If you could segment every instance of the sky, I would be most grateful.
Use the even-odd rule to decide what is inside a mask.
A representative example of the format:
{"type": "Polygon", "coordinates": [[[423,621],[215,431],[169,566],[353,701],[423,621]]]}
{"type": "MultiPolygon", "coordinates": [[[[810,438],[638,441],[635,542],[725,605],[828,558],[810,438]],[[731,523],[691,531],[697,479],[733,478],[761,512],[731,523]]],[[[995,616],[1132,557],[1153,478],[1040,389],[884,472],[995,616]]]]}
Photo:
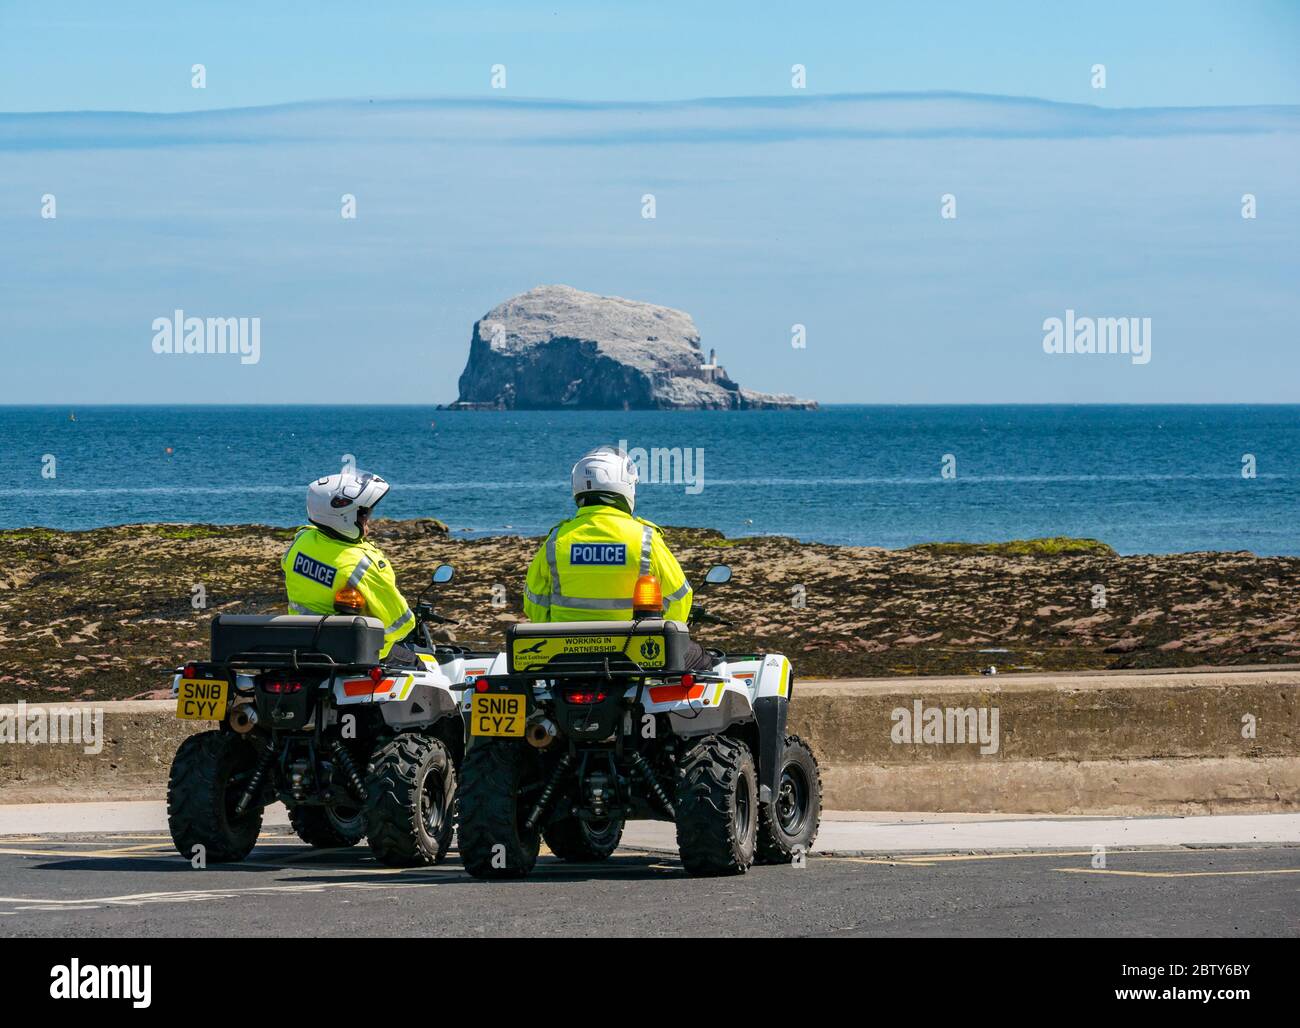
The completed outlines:
{"type": "Polygon", "coordinates": [[[596,0],[587,3],[288,0],[272,4],[226,0],[122,0],[108,5],[96,0],[3,0],[0,4],[0,111],[94,110],[179,111],[346,97],[489,96],[491,65],[505,64],[510,95],[597,100],[645,100],[776,94],[788,91],[791,64],[806,65],[809,90],[824,93],[941,90],[1000,94],[1116,106],[1300,104],[1300,4],[1292,0],[1089,0],[1080,3],[1028,0],[777,3],[760,0],[665,0],[651,4],[596,0]],[[205,90],[191,89],[189,68],[198,62],[209,70],[205,90]],[[1108,68],[1106,91],[1091,89],[1090,68],[1100,62],[1108,68]]]}
{"type": "Polygon", "coordinates": [[[0,1],[0,160],[0,403],[453,401],[474,321],[512,294],[549,281],[684,309],[741,384],[834,402],[1295,402],[1300,396],[1294,327],[1300,320],[1300,3],[830,4],[485,5],[415,4],[31,4],[0,1]],[[256,364],[153,353],[154,320],[182,309],[191,316],[260,318],[262,351],[256,364]],[[1152,361],[1043,352],[1043,324],[1072,310],[1082,316],[1151,318],[1152,361]],[[193,63],[205,64],[206,88],[191,88],[193,63]],[[794,63],[806,67],[806,89],[791,88],[794,63]],[[505,89],[491,88],[492,65],[505,65],[505,89]],[[356,197],[357,218],[341,217],[343,195],[356,197]],[[1105,88],[1094,88],[1094,64],[1105,64],[1105,88]]]}

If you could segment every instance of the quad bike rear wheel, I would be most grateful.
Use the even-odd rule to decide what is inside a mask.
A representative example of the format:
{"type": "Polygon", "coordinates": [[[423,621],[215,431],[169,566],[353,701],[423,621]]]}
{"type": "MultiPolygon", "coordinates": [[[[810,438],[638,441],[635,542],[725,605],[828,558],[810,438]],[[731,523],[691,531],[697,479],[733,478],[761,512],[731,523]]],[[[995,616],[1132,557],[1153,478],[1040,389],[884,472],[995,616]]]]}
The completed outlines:
{"type": "Polygon", "coordinates": [[[540,834],[536,827],[530,830],[523,827],[531,808],[525,792],[536,792],[528,786],[537,785],[537,753],[522,740],[481,737],[468,747],[463,758],[459,811],[459,851],[467,872],[476,878],[487,879],[519,878],[528,874],[536,863],[540,846],[540,834]]]}
{"type": "Polygon", "coordinates": [[[757,776],[753,756],[749,748],[738,740],[722,736],[705,736],[696,741],[682,753],[678,765],[675,802],[677,837],[681,860],[689,873],[698,877],[746,873],[755,857],[758,814],[757,776]]]}
{"type": "Polygon", "coordinates": [[[792,863],[796,852],[807,853],[815,839],[819,828],[821,809],[821,783],[818,765],[810,747],[798,737],[787,736],[781,762],[777,793],[771,804],[760,806],[756,863],[765,864],[792,863]]]}
{"type": "Polygon", "coordinates": [[[201,853],[205,863],[241,862],[253,848],[260,833],[263,815],[262,797],[258,796],[242,814],[236,814],[235,809],[257,767],[257,749],[240,735],[211,729],[186,738],[179,747],[170,767],[167,800],[168,824],[173,843],[182,857],[192,861],[201,853]]]}
{"type": "Polygon", "coordinates": [[[607,859],[616,849],[621,839],[624,827],[623,819],[588,821],[574,817],[552,823],[543,829],[543,838],[547,846],[557,858],[572,862],[597,862],[607,859]]]}
{"type": "Polygon", "coordinates": [[[413,733],[403,733],[377,747],[369,762],[366,779],[368,798],[364,816],[369,846],[378,860],[388,866],[403,867],[426,866],[444,861],[454,829],[453,808],[457,791],[457,781],[450,754],[442,742],[430,736],[413,733]]]}
{"type": "Polygon", "coordinates": [[[298,837],[304,842],[316,848],[348,848],[357,844],[366,834],[365,812],[358,806],[324,806],[300,804],[289,810],[289,820],[298,837]]]}

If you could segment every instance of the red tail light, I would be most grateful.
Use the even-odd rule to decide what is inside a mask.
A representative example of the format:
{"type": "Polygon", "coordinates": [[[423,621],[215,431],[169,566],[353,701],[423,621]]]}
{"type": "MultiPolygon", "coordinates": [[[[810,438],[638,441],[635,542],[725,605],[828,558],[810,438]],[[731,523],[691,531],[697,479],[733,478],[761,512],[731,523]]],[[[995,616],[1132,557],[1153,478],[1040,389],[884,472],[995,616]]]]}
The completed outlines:
{"type": "Polygon", "coordinates": [[[276,694],[290,694],[302,691],[303,685],[302,681],[282,680],[271,680],[262,683],[263,690],[269,693],[276,694]]]}
{"type": "Polygon", "coordinates": [[[608,695],[606,691],[595,689],[571,689],[566,691],[565,698],[568,703],[580,705],[589,705],[604,701],[608,695]]]}
{"type": "Polygon", "coordinates": [[[198,674],[196,665],[192,663],[188,663],[183,670],[183,677],[187,679],[193,679],[198,677],[198,674]]]}
{"type": "Polygon", "coordinates": [[[687,673],[682,675],[681,680],[681,685],[689,690],[695,685],[695,680],[692,674],[687,673]]]}
{"type": "Polygon", "coordinates": [[[384,678],[384,672],[382,666],[374,666],[369,672],[369,677],[373,683],[377,684],[384,678]]]}

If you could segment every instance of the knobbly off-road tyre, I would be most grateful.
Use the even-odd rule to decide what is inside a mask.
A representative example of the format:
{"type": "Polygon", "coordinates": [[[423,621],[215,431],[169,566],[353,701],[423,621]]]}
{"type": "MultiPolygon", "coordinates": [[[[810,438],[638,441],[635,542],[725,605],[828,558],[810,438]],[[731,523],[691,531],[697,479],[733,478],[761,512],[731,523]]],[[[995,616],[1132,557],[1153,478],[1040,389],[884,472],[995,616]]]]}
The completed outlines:
{"type": "Polygon", "coordinates": [[[538,772],[535,752],[522,740],[479,737],[467,749],[462,762],[458,833],[460,855],[468,874],[481,879],[523,878],[534,868],[540,847],[540,833],[537,829],[525,830],[523,824],[529,813],[529,805],[519,794],[538,772]]]}
{"type": "Polygon", "coordinates": [[[353,811],[352,816],[345,817],[336,811],[320,806],[300,804],[289,811],[289,821],[295,832],[302,841],[313,847],[325,849],[348,848],[356,845],[366,834],[364,812],[358,808],[353,811]]]}
{"type": "Polygon", "coordinates": [[[694,876],[710,876],[744,874],[752,864],[755,856],[759,805],[755,762],[749,748],[737,740],[722,736],[705,736],[694,742],[679,759],[675,792],[676,826],[680,857],[687,871],[694,876]]]}
{"type": "Polygon", "coordinates": [[[819,767],[811,748],[798,737],[787,736],[783,754],[777,794],[770,805],[760,805],[756,859],[758,864],[787,864],[792,862],[796,852],[808,853],[819,831],[821,808],[821,783],[819,767]]]}
{"type": "Polygon", "coordinates": [[[572,817],[548,825],[543,830],[543,838],[547,846],[557,858],[571,862],[597,862],[605,860],[614,853],[622,837],[624,822],[620,819],[593,823],[572,817]],[[597,825],[603,830],[595,830],[597,825]]]}
{"type": "Polygon", "coordinates": [[[366,833],[370,848],[380,862],[393,867],[426,866],[442,862],[452,841],[457,781],[451,756],[442,742],[431,736],[405,732],[378,746],[368,764],[366,779],[368,801],[365,811],[366,833]]]}
{"type": "Polygon", "coordinates": [[[167,798],[168,826],[174,845],[182,857],[192,861],[196,855],[195,847],[202,847],[205,863],[241,862],[254,847],[261,830],[263,809],[257,799],[241,816],[234,812],[247,780],[256,767],[258,754],[255,746],[233,733],[211,730],[190,736],[179,747],[170,767],[167,798]]]}

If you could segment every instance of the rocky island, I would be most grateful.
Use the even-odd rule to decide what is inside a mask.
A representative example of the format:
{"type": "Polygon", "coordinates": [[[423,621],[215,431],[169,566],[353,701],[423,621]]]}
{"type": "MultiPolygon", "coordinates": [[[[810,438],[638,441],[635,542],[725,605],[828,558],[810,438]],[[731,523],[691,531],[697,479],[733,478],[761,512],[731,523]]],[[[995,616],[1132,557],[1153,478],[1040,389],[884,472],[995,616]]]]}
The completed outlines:
{"type": "Polygon", "coordinates": [[[529,290],[498,305],[474,325],[468,362],[459,380],[459,398],[450,409],[573,409],[598,410],[697,409],[736,410],[771,409],[816,409],[817,403],[785,394],[769,394],[741,387],[718,365],[715,354],[704,355],[699,334],[690,315],[668,307],[584,292],[564,285],[546,285],[529,290]]]}

